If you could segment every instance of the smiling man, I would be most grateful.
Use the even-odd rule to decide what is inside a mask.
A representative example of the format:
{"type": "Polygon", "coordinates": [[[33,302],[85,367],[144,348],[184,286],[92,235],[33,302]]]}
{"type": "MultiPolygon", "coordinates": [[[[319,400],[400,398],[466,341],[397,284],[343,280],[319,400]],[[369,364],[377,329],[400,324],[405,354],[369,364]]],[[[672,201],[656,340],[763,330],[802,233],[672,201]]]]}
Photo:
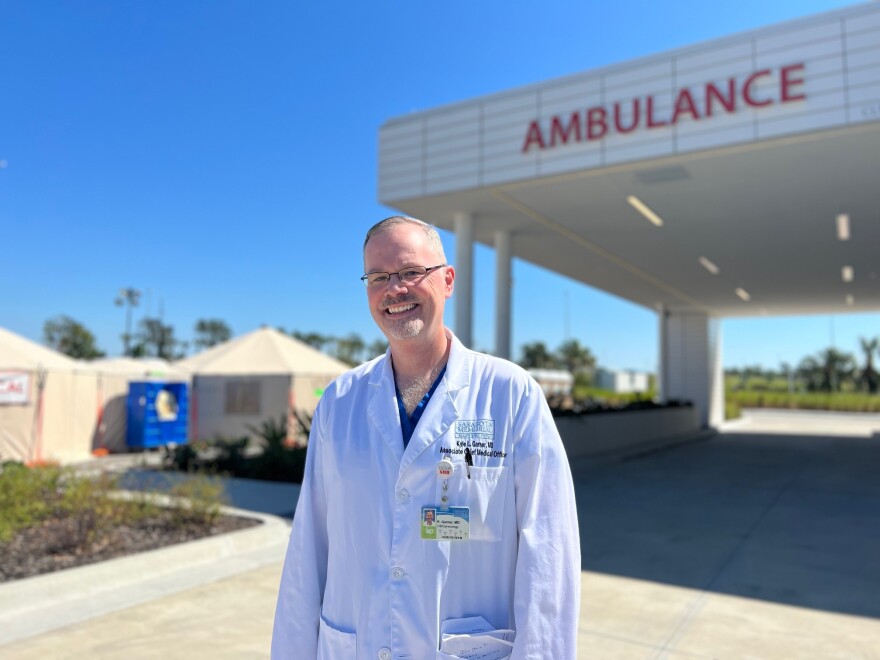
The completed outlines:
{"type": "Polygon", "coordinates": [[[370,228],[364,244],[365,285],[371,314],[390,344],[387,354],[342,375],[325,392],[313,419],[305,474],[280,585],[272,644],[272,658],[415,660],[464,657],[567,660],[575,658],[580,582],[579,536],[571,475],[562,445],[540,387],[522,370],[509,362],[467,350],[443,324],[443,309],[454,288],[455,270],[447,262],[436,229],[418,220],[395,215],[370,228]]]}

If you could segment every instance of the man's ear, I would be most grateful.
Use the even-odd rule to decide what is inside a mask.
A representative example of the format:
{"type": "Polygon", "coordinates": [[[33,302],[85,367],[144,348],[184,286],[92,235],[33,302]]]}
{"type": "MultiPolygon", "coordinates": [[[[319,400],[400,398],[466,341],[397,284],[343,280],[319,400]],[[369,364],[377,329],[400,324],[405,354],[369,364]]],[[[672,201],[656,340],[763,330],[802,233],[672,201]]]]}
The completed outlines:
{"type": "Polygon", "coordinates": [[[455,271],[453,266],[445,266],[444,281],[446,292],[446,297],[448,298],[452,295],[454,288],[455,271]]]}

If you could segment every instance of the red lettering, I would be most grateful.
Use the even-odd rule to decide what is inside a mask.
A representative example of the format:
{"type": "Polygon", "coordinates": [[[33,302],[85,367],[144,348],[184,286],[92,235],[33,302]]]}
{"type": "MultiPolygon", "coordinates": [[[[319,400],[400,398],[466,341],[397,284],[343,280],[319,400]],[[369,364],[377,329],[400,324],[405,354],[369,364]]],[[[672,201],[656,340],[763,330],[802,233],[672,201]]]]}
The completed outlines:
{"type": "Polygon", "coordinates": [[[791,94],[791,86],[798,85],[805,83],[803,77],[793,79],[789,77],[789,74],[795,71],[804,71],[804,63],[786,66],[781,69],[781,103],[806,99],[806,94],[791,94]]]}
{"type": "Polygon", "coordinates": [[[537,145],[539,149],[544,149],[545,145],[540,126],[537,120],[535,120],[530,123],[521,153],[527,153],[533,143],[537,145]]]}
{"type": "Polygon", "coordinates": [[[556,146],[558,137],[561,140],[562,144],[566,144],[573,133],[574,133],[576,143],[581,141],[581,122],[580,113],[575,111],[570,116],[568,125],[564,128],[558,116],[554,116],[552,120],[550,134],[550,147],[556,146]]]}
{"type": "Polygon", "coordinates": [[[604,108],[600,107],[593,107],[588,110],[587,115],[587,139],[591,141],[601,139],[606,135],[608,130],[607,119],[607,114],[604,108]]]}
{"type": "Polygon", "coordinates": [[[632,100],[631,121],[630,125],[625,127],[622,125],[621,118],[621,103],[618,102],[614,104],[614,124],[617,132],[625,134],[633,131],[638,127],[640,118],[640,100],[637,98],[632,100]]]}
{"type": "Polygon", "coordinates": [[[671,122],[673,125],[677,123],[681,114],[686,112],[690,114],[693,119],[697,120],[700,118],[694,101],[689,89],[682,89],[679,93],[676,101],[671,122]]]}
{"type": "Polygon", "coordinates": [[[648,96],[646,106],[647,104],[647,128],[654,128],[668,126],[668,122],[662,122],[655,119],[654,114],[654,100],[653,96],[648,96]]]}
{"type": "Polygon", "coordinates": [[[736,106],[735,79],[731,77],[728,81],[727,97],[725,98],[720,90],[713,83],[708,83],[705,88],[706,102],[706,116],[710,118],[713,114],[713,99],[719,102],[727,112],[735,112],[736,106]]]}
{"type": "Polygon", "coordinates": [[[766,69],[753,73],[744,83],[742,96],[748,106],[759,107],[770,105],[773,99],[755,100],[752,94],[752,85],[756,82],[758,78],[769,76],[771,74],[770,70],[766,69]]]}

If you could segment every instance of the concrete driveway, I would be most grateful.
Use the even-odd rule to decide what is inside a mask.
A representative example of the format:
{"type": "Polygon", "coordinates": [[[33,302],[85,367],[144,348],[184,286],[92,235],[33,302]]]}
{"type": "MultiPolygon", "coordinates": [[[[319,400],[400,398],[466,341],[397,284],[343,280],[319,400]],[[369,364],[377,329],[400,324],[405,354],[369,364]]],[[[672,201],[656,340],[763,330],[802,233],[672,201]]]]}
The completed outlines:
{"type": "MultiPolygon", "coordinates": [[[[880,443],[867,417],[823,420],[830,428],[848,430],[852,435],[809,435],[817,420],[786,418],[783,430],[777,417],[763,430],[759,419],[744,422],[708,440],[589,470],[575,476],[584,555],[579,658],[648,660],[696,658],[841,659],[880,659],[880,443]]],[[[150,601],[0,647],[0,658],[70,658],[266,658],[280,566],[279,560],[183,591],[157,596],[150,601]]]]}

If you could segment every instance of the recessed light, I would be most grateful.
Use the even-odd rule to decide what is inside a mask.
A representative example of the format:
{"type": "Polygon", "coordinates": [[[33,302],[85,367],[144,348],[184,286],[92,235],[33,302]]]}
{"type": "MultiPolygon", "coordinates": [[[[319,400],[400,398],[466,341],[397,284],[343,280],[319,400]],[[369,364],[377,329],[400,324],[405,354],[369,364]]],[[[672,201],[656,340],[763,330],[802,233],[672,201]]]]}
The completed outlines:
{"type": "Polygon", "coordinates": [[[854,297],[851,293],[846,296],[846,304],[851,307],[854,303],[854,297]]]}
{"type": "Polygon", "coordinates": [[[744,301],[748,302],[750,299],[750,297],[749,293],[742,288],[737,288],[735,291],[737,296],[741,298],[744,301]]]}
{"type": "Polygon", "coordinates": [[[854,272],[852,266],[843,266],[841,270],[841,277],[844,282],[851,282],[854,277],[854,272]]]}
{"type": "Polygon", "coordinates": [[[839,240],[844,241],[849,240],[850,236],[850,216],[847,214],[838,214],[836,218],[837,230],[837,235],[839,240]]]}
{"type": "Polygon", "coordinates": [[[656,226],[661,227],[664,223],[662,219],[651,209],[635,196],[631,195],[627,197],[627,202],[643,215],[649,221],[656,226]]]}
{"type": "Polygon", "coordinates": [[[715,264],[707,258],[700,256],[699,259],[699,263],[707,270],[714,275],[716,275],[721,271],[716,264],[715,264]]]}

